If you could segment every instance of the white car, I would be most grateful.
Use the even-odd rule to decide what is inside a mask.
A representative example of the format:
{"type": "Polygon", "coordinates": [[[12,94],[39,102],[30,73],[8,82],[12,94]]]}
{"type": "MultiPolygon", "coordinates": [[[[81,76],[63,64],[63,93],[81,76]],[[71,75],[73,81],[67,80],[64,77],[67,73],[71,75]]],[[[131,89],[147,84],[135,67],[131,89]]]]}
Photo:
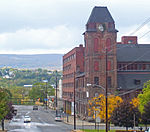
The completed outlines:
{"type": "Polygon", "coordinates": [[[28,116],[24,116],[24,123],[26,123],[31,122],[31,118],[28,116]]]}
{"type": "Polygon", "coordinates": [[[61,116],[62,115],[58,115],[55,117],[55,121],[62,121],[63,120],[61,116]]]}
{"type": "Polygon", "coordinates": [[[12,121],[13,122],[19,122],[21,120],[17,118],[13,118],[12,121]]]}

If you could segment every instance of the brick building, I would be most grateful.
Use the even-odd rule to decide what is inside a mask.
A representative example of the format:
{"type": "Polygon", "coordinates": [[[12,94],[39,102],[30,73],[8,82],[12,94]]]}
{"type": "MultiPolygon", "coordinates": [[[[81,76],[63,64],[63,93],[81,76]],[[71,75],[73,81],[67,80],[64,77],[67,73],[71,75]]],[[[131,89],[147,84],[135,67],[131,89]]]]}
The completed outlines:
{"type": "Polygon", "coordinates": [[[77,73],[77,71],[84,72],[84,49],[83,45],[79,45],[79,47],[76,47],[69,52],[63,56],[63,72],[62,89],[63,93],[62,95],[64,102],[64,108],[65,112],[69,114],[73,114],[73,109],[74,105],[73,101],[74,101],[73,99],[74,95],[75,79],[75,73],[77,73]]]}
{"type": "Polygon", "coordinates": [[[135,92],[142,89],[143,83],[150,79],[150,44],[138,44],[137,36],[123,36],[120,43],[116,41],[117,37],[117,31],[115,27],[115,22],[112,17],[107,8],[108,7],[94,7],[86,25],[86,31],[83,33],[85,42],[84,47],[80,45],[64,55],[63,60],[63,91],[64,107],[67,113],[71,114],[71,110],[74,106],[72,102],[73,102],[73,98],[74,94],[73,89],[76,88],[76,108],[78,115],[83,116],[87,116],[88,111],[87,110],[87,103],[89,99],[101,93],[104,93],[103,87],[106,88],[106,79],[107,81],[108,92],[113,94],[116,90],[120,89],[120,95],[125,96],[130,96],[131,92],[133,97],[135,92]],[[87,87],[87,84],[96,84],[101,86],[103,88],[94,86],[87,87]],[[73,60],[68,58],[73,55],[73,60]],[[73,85],[69,85],[70,82],[73,85]]]}

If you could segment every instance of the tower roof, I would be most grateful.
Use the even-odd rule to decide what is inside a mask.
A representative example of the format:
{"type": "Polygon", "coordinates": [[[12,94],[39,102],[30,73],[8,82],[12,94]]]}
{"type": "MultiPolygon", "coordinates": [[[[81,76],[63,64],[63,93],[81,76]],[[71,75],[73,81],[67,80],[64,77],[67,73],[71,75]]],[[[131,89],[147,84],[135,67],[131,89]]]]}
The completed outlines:
{"type": "Polygon", "coordinates": [[[87,23],[99,23],[110,22],[114,22],[114,21],[110,13],[107,8],[108,7],[103,7],[98,6],[94,7],[91,14],[87,23]]]}

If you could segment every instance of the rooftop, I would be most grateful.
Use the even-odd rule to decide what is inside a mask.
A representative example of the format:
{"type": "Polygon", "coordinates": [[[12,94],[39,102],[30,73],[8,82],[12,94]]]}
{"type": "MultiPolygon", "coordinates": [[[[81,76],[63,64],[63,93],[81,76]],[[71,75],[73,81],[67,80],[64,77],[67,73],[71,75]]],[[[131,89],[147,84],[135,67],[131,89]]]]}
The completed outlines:
{"type": "Polygon", "coordinates": [[[134,62],[132,61],[141,62],[150,62],[150,44],[117,44],[117,61],[120,62],[134,62]]]}
{"type": "Polygon", "coordinates": [[[114,21],[110,13],[107,8],[108,7],[103,7],[98,6],[94,7],[91,14],[87,23],[99,23],[110,22],[114,22],[114,21]]]}

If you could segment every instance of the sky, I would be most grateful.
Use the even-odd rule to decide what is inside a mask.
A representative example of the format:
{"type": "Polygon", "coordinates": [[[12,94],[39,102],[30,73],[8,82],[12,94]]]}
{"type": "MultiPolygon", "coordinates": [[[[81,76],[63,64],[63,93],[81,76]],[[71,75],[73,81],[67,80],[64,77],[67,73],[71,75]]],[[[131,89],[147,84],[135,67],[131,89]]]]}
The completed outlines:
{"type": "MultiPolygon", "coordinates": [[[[150,0],[0,0],[0,54],[52,54],[50,53],[64,54],[80,44],[84,44],[84,36],[82,35],[85,30],[85,26],[87,22],[91,12],[94,6],[107,6],[114,20],[115,20],[116,28],[119,31],[117,35],[117,41],[120,41],[121,36],[129,35],[133,32],[143,23],[150,18],[150,0]]],[[[133,34],[138,36],[138,43],[145,44],[150,44],[150,33],[148,33],[150,30],[150,21],[138,31],[133,34]],[[144,35],[146,32],[148,34],[144,35]]]]}

